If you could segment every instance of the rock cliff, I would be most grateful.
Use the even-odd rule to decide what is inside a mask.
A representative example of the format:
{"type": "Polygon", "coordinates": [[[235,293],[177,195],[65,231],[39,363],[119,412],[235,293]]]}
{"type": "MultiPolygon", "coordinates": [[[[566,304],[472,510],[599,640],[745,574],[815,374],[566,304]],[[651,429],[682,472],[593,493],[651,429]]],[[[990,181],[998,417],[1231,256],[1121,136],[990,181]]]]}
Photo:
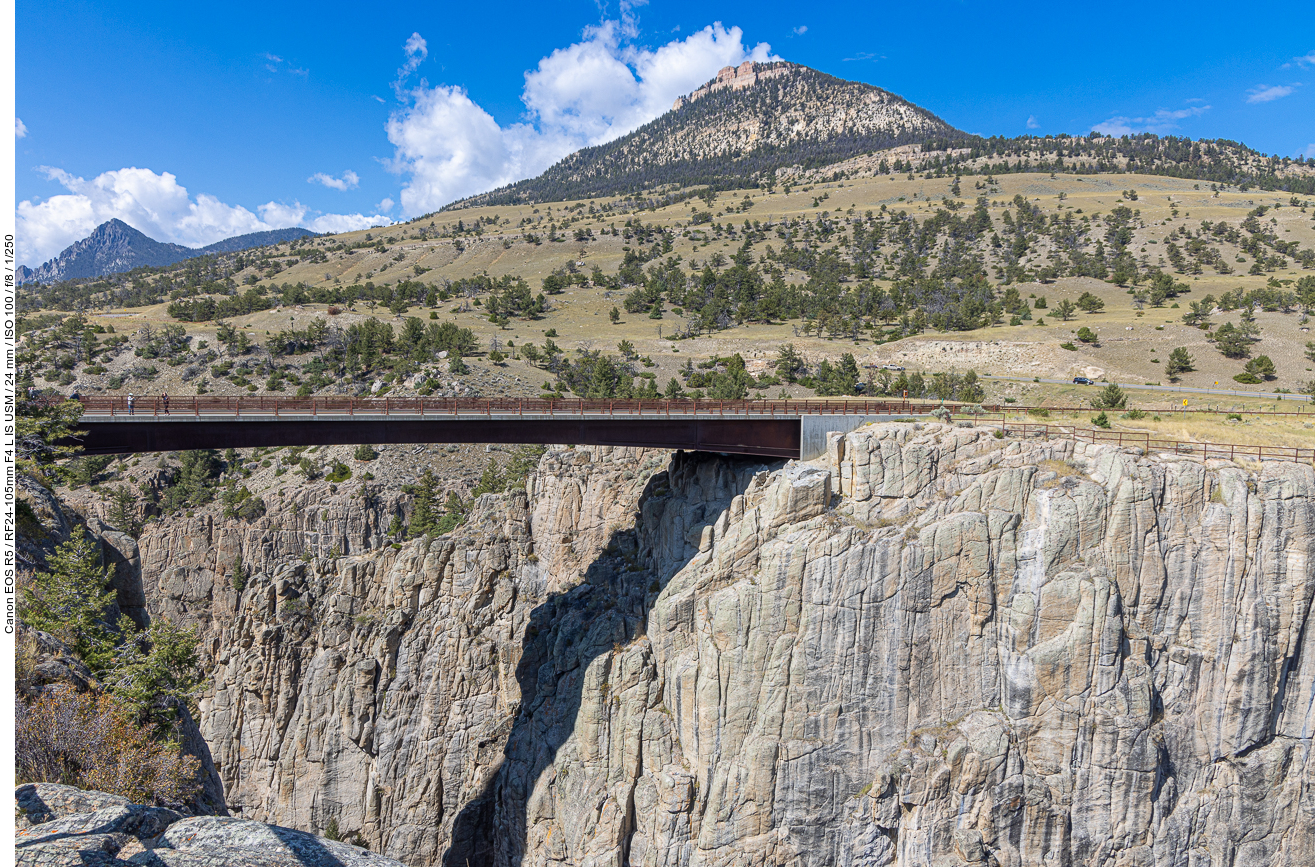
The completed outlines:
{"type": "Polygon", "coordinates": [[[1306,864],[1315,845],[1315,657],[1306,638],[1315,586],[1315,470],[1303,464],[1208,462],[1070,442],[998,440],[982,429],[887,424],[833,437],[825,460],[780,465],[704,456],[587,448],[548,452],[524,492],[481,497],[456,533],[342,557],[264,558],[241,592],[219,586],[188,556],[142,557],[148,606],[201,621],[213,681],[199,718],[235,814],[317,832],[332,824],[379,852],[413,865],[1145,865],[1306,864]]]}

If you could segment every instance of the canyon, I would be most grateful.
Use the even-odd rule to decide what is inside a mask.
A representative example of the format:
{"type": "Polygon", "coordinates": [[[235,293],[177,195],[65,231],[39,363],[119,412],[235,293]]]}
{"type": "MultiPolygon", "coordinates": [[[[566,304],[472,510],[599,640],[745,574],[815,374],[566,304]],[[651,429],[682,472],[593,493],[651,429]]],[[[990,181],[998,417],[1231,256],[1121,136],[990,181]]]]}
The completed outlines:
{"type": "Polygon", "coordinates": [[[1315,718],[1315,658],[1306,639],[1315,587],[1315,470],[1305,463],[1204,461],[1070,441],[998,439],[988,427],[882,424],[832,436],[823,459],[789,463],[602,447],[549,450],[521,490],[480,497],[455,532],[391,544],[380,529],[395,504],[310,492],[251,523],[203,515],[151,524],[138,542],[114,536],[150,614],[200,626],[205,669],[212,674],[197,717],[232,815],[318,833],[332,824],[376,852],[412,865],[1139,865],[1304,864],[1315,841],[1315,766],[1309,757],[1315,718]],[[250,576],[232,581],[237,556],[250,576]]]}

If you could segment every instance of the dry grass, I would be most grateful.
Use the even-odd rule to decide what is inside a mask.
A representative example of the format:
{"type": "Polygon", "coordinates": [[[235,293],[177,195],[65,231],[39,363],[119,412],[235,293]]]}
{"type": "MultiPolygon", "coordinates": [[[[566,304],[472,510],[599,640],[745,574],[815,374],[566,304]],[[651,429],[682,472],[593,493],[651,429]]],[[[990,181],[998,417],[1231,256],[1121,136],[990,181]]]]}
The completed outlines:
{"type": "MultiPolygon", "coordinates": [[[[888,344],[795,336],[796,323],[745,325],[695,340],[670,341],[683,319],[668,309],[662,321],[624,312],[620,324],[610,325],[607,314],[613,306],[623,307],[623,293],[580,286],[551,298],[555,310],[538,322],[515,320],[507,330],[489,323],[477,306],[463,312],[455,301],[409,311],[427,321],[430,313],[473,329],[484,346],[491,340],[543,343],[545,330],[555,329],[561,347],[612,350],[624,338],[655,362],[660,386],[688,359],[740,352],[748,359],[767,359],[787,340],[813,360],[852,351],[861,363],[902,363],[911,370],[974,369],[999,375],[1071,378],[1079,372],[1129,382],[1164,383],[1163,365],[1173,347],[1186,346],[1199,369],[1184,375],[1183,386],[1231,385],[1243,362],[1226,359],[1206,343],[1204,333],[1181,323],[1182,307],[1135,311],[1126,290],[1091,278],[1066,278],[1050,284],[1020,285],[1022,295],[1045,295],[1051,306],[1089,291],[1105,300],[1105,311],[1063,323],[1036,311],[1048,324],[995,327],[968,333],[927,334],[888,344]],[[1100,333],[1101,345],[1071,352],[1060,349],[1083,324],[1100,333]]],[[[347,284],[355,281],[394,282],[404,278],[432,284],[478,273],[521,275],[535,288],[553,270],[570,266],[587,273],[596,265],[613,274],[633,242],[609,232],[633,217],[647,224],[679,229],[672,254],[702,262],[714,253],[733,254],[739,240],[704,241],[684,234],[693,209],[707,207],[699,200],[654,210],[589,217],[587,211],[567,211],[575,203],[461,210],[369,232],[387,243],[387,254],[364,248],[347,257],[334,252],[327,263],[300,262],[261,283],[347,284]],[[584,219],[558,231],[571,238],[576,229],[592,229],[593,240],[532,244],[520,237],[529,229],[546,239],[547,223],[521,227],[522,218],[561,220],[565,213],[585,213],[584,219]],[[497,215],[482,239],[465,238],[459,253],[450,239],[419,238],[420,229],[437,231],[497,215]],[[416,277],[413,266],[432,269],[416,277]]],[[[1192,181],[1140,175],[1075,176],[1003,175],[989,191],[973,188],[978,178],[964,177],[960,201],[971,208],[973,197],[983,192],[997,222],[1019,194],[1049,214],[1097,218],[1121,204],[1139,210],[1144,227],[1135,230],[1133,252],[1159,265],[1167,234],[1181,226],[1197,227],[1202,219],[1238,222],[1256,205],[1283,205],[1267,213],[1281,239],[1315,247],[1315,226],[1308,211],[1287,205],[1288,196],[1259,191],[1214,193],[1192,181]],[[1121,202],[1122,191],[1137,188],[1139,200],[1121,202]]],[[[952,180],[884,176],[836,183],[796,185],[793,193],[750,191],[753,207],[743,214],[730,211],[746,196],[744,191],[721,193],[711,208],[716,222],[775,221],[782,218],[862,216],[866,211],[905,210],[922,221],[942,207],[952,180]]],[[[1301,350],[1315,332],[1303,331],[1296,315],[1259,313],[1263,339],[1257,349],[1275,360],[1280,378],[1268,386],[1296,389],[1298,381],[1315,377],[1301,350]]],[[[1234,289],[1262,286],[1272,277],[1287,281],[1304,275],[1297,269],[1251,277],[1237,264],[1238,274],[1178,277],[1192,288],[1180,303],[1234,289]]],[[[232,319],[256,338],[326,314],[323,304],[267,311],[232,319]]],[[[1047,397],[1066,402],[1091,396],[1079,389],[1036,384],[991,382],[989,399],[1012,395],[1021,403],[1047,397]]],[[[122,331],[169,321],[162,304],[113,318],[93,317],[122,331]]],[[[333,319],[342,326],[370,315],[401,322],[385,311],[360,305],[333,319]]],[[[1244,399],[1194,395],[1191,404],[1243,405],[1244,399]]],[[[1146,393],[1133,398],[1138,406],[1167,406],[1172,397],[1146,393]]],[[[214,344],[213,324],[198,324],[188,329],[214,344]]],[[[519,372],[535,389],[546,375],[528,369],[519,372]]],[[[365,231],[334,237],[349,244],[364,239],[365,231]]],[[[789,396],[805,396],[799,387],[785,387],[789,396]]],[[[766,242],[779,248],[781,242],[770,232],[766,242]]],[[[1236,315],[1215,316],[1216,325],[1236,315]]]]}
{"type": "MultiPolygon", "coordinates": [[[[1112,430],[1148,434],[1154,438],[1193,442],[1311,448],[1315,443],[1315,413],[1307,417],[1283,417],[1243,416],[1243,422],[1231,421],[1220,415],[1175,415],[1165,412],[1157,422],[1153,415],[1137,420],[1125,419],[1114,413],[1106,413],[1112,424],[1112,430]]],[[[1083,414],[1054,414],[1044,422],[1048,424],[1091,428],[1090,417],[1094,412],[1083,414]]]]}

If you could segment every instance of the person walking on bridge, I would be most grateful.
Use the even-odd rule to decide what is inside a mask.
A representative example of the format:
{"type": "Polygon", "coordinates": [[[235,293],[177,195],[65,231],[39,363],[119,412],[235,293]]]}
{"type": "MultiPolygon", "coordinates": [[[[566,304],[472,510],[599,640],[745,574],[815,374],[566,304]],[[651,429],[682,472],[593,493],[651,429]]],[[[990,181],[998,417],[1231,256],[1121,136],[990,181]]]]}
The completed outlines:
{"type": "Polygon", "coordinates": [[[169,414],[169,397],[167,392],[163,392],[160,399],[162,406],[162,410],[165,415],[169,414]]]}
{"type": "Polygon", "coordinates": [[[135,414],[135,397],[132,393],[128,393],[126,400],[128,413],[130,416],[135,414]]]}

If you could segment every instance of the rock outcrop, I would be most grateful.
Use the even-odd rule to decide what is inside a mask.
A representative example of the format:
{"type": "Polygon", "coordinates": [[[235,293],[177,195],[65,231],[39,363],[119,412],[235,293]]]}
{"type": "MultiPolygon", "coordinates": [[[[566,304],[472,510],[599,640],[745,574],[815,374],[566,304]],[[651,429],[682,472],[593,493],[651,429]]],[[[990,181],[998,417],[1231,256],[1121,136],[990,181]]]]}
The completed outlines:
{"type": "Polygon", "coordinates": [[[107,867],[134,865],[157,867],[402,867],[401,863],[349,844],[290,829],[244,820],[209,816],[185,818],[172,810],[134,804],[119,796],[49,783],[22,785],[15,791],[18,808],[16,842],[17,863],[26,867],[107,867]]]}
{"type": "Polygon", "coordinates": [[[148,583],[148,602],[202,621],[215,683],[201,703],[200,723],[222,776],[230,808],[241,815],[315,831],[333,825],[406,864],[762,865],[1305,865],[1315,847],[1315,657],[1306,638],[1315,588],[1315,472],[1309,465],[1195,460],[1064,441],[999,441],[985,430],[935,425],[880,425],[833,437],[825,460],[781,465],[707,456],[587,448],[549,452],[523,492],[481,498],[456,533],[351,556],[269,566],[251,578],[222,618],[175,604],[187,569],[148,583]]]}
{"type": "Polygon", "coordinates": [[[689,103],[711,93],[726,89],[741,90],[755,85],[762,81],[787,75],[797,65],[782,61],[778,62],[760,63],[746,60],[738,66],[728,66],[720,69],[716,78],[700,87],[686,96],[678,96],[673,105],[672,110],[677,111],[689,103]]]}

